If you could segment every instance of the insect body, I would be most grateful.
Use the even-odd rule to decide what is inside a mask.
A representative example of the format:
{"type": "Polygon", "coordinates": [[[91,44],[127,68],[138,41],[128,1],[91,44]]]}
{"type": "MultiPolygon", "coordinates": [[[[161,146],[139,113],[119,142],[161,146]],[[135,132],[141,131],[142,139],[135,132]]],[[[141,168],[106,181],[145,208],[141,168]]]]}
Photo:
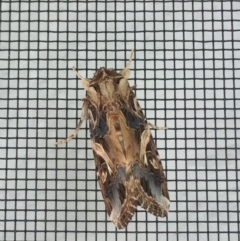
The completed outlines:
{"type": "Polygon", "coordinates": [[[124,69],[118,72],[112,69],[103,68],[98,69],[92,79],[88,79],[83,77],[73,68],[78,77],[82,80],[83,86],[87,93],[83,103],[81,118],[73,134],[65,140],[55,143],[58,144],[65,143],[76,136],[84,120],[89,120],[93,152],[97,170],[97,175],[108,215],[117,228],[121,229],[126,227],[128,223],[131,219],[138,205],[143,207],[147,211],[156,216],[164,217],[168,214],[170,203],[167,185],[161,161],[157,151],[156,145],[151,134],[150,128],[159,129],[167,129],[164,127],[158,127],[149,123],[146,119],[140,107],[133,91],[136,86],[130,87],[128,81],[130,73],[129,69],[133,54],[133,49],[129,61],[124,69]]]}

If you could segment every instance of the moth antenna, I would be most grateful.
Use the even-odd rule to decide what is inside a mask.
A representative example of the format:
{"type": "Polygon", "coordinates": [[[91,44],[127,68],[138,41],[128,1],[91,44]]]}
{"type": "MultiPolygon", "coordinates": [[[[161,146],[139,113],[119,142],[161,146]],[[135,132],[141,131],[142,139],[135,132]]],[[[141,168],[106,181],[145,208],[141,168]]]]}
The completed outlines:
{"type": "Polygon", "coordinates": [[[84,120],[88,119],[88,101],[84,101],[83,104],[82,110],[81,117],[77,126],[75,130],[70,136],[65,139],[59,141],[54,144],[56,145],[62,144],[66,143],[76,137],[79,131],[84,120]]]}
{"type": "Polygon", "coordinates": [[[159,130],[165,130],[169,128],[167,127],[160,127],[152,124],[148,122],[148,124],[151,128],[159,130]]]}
{"type": "Polygon", "coordinates": [[[128,69],[130,67],[133,56],[134,52],[134,49],[132,49],[131,52],[128,63],[127,64],[125,68],[126,69],[128,69]]]}
{"type": "Polygon", "coordinates": [[[79,74],[75,67],[72,68],[75,73],[78,77],[78,78],[82,80],[82,83],[85,90],[88,90],[89,86],[89,84],[90,80],[86,78],[85,78],[79,74]]]}
{"type": "Polygon", "coordinates": [[[125,82],[121,84],[124,86],[125,84],[125,88],[128,88],[128,83],[127,79],[129,78],[130,74],[130,70],[129,70],[133,56],[134,52],[134,49],[132,49],[129,60],[124,69],[123,69],[118,73],[122,74],[122,75],[125,79],[126,80],[122,82],[125,82]]]}

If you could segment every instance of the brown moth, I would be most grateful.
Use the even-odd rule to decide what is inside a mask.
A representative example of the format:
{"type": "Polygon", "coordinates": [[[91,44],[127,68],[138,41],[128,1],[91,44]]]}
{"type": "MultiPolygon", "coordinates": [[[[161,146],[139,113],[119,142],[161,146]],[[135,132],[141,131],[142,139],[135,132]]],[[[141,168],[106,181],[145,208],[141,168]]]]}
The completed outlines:
{"type": "Polygon", "coordinates": [[[115,225],[119,229],[125,228],[131,219],[138,205],[142,207],[153,215],[163,217],[167,216],[170,206],[170,202],[166,179],[163,171],[163,167],[153,138],[151,133],[150,128],[159,129],[167,129],[164,127],[158,127],[148,122],[145,117],[137,100],[133,91],[136,86],[130,87],[128,81],[130,74],[130,66],[133,54],[133,49],[130,58],[125,68],[118,72],[112,69],[108,69],[103,67],[97,70],[92,79],[88,79],[83,77],[73,68],[76,74],[82,81],[83,86],[87,93],[83,103],[81,118],[73,134],[66,139],[55,143],[60,144],[67,142],[76,136],[84,120],[89,119],[93,153],[95,161],[98,179],[107,211],[110,219],[115,225]]]}

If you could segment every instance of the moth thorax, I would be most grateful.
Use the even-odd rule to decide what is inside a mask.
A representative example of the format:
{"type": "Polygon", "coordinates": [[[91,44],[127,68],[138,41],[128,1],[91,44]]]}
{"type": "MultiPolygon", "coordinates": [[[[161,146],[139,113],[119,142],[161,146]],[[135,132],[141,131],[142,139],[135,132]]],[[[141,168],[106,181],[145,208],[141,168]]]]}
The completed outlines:
{"type": "Polygon", "coordinates": [[[114,112],[118,113],[118,112],[120,108],[120,103],[119,105],[118,101],[109,101],[104,105],[103,106],[103,110],[106,112],[110,113],[114,112]]]}
{"type": "Polygon", "coordinates": [[[100,87],[101,96],[103,96],[105,100],[106,99],[110,100],[114,98],[114,93],[116,92],[115,90],[115,86],[112,80],[113,79],[107,79],[105,80],[101,83],[100,83],[99,87],[100,87]]]}

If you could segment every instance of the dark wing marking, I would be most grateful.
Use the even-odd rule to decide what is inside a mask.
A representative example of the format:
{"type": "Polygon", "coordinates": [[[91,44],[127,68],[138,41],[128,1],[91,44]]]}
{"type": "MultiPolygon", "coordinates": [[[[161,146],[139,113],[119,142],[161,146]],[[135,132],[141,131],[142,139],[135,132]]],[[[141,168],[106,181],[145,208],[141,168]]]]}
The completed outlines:
{"type": "Polygon", "coordinates": [[[133,129],[139,129],[140,127],[140,125],[144,125],[145,123],[143,118],[141,118],[129,110],[126,107],[122,109],[122,113],[123,113],[126,119],[127,126],[128,126],[133,129]]]}
{"type": "Polygon", "coordinates": [[[94,138],[96,136],[100,138],[105,136],[108,132],[109,129],[107,125],[106,121],[103,117],[103,115],[100,115],[99,122],[97,126],[92,130],[90,130],[91,134],[91,137],[94,138]]]}

